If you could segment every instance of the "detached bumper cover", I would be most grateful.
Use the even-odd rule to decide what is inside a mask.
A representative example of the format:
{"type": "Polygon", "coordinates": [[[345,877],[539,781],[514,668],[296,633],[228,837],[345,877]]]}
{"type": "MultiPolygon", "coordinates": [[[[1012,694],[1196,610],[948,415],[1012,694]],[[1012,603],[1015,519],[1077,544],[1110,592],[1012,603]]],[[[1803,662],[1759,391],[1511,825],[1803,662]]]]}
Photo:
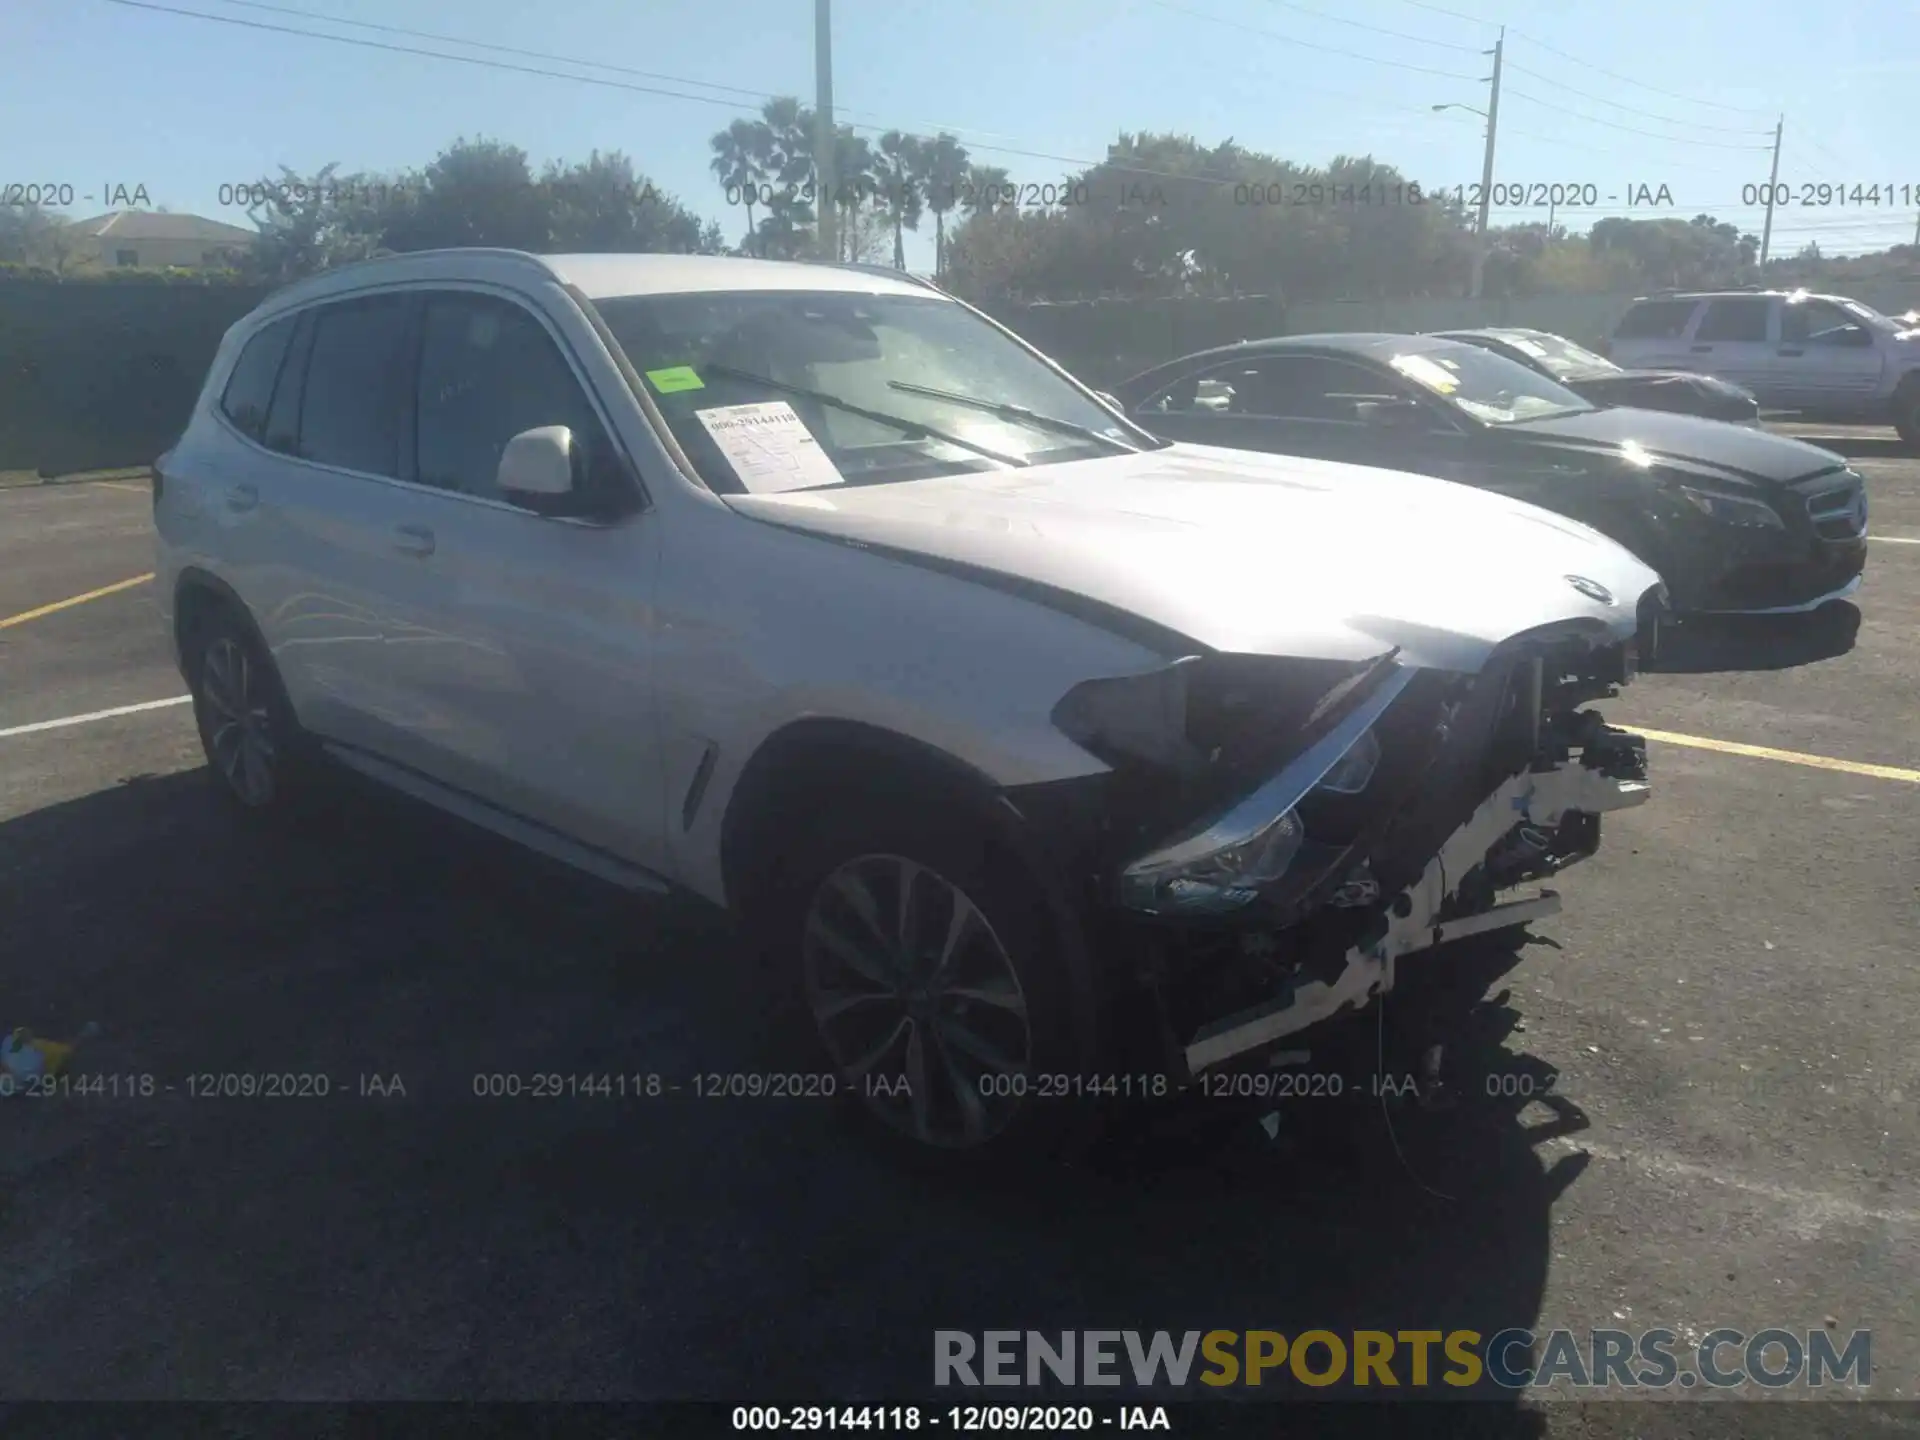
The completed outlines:
{"type": "Polygon", "coordinates": [[[1616,778],[1571,758],[1550,768],[1516,774],[1495,790],[1443,844],[1420,877],[1388,907],[1385,936],[1347,951],[1342,969],[1332,980],[1304,982],[1272,1004],[1221,1019],[1198,1031],[1183,1049],[1187,1066],[1193,1074],[1284,1038],[1350,1008],[1357,1008],[1393,987],[1398,958],[1468,935],[1517,924],[1558,910],[1558,896],[1551,891],[1455,919],[1439,920],[1459,881],[1477,867],[1521,823],[1549,832],[1570,816],[1603,814],[1644,804],[1651,792],[1646,780],[1616,778]]]}

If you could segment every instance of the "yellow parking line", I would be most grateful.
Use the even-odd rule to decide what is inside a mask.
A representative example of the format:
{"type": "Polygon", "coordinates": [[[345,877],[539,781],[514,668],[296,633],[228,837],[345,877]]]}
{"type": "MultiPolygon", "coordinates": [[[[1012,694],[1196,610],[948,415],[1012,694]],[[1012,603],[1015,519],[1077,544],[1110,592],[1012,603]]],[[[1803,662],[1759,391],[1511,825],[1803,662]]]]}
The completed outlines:
{"type": "Polygon", "coordinates": [[[1630,725],[1631,732],[1655,741],[1753,758],[1758,758],[1874,778],[1903,781],[1920,784],[1920,770],[1860,762],[1703,737],[1661,731],[1630,725]]]}
{"type": "Polygon", "coordinates": [[[155,576],[150,572],[79,595],[58,601],[24,612],[0,619],[0,629],[5,629],[53,613],[122,591],[153,580],[155,576]]]}

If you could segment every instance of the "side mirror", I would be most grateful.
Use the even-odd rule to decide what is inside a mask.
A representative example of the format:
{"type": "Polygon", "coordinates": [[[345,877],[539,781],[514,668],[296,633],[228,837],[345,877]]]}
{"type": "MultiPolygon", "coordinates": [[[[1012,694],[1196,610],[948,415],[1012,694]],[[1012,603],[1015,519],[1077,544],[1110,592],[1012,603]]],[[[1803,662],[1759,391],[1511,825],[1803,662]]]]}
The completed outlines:
{"type": "Polygon", "coordinates": [[[512,437],[504,448],[497,468],[496,483],[503,495],[516,499],[524,497],[539,501],[549,501],[571,495],[575,490],[575,447],[571,429],[563,424],[530,429],[512,437]]]}

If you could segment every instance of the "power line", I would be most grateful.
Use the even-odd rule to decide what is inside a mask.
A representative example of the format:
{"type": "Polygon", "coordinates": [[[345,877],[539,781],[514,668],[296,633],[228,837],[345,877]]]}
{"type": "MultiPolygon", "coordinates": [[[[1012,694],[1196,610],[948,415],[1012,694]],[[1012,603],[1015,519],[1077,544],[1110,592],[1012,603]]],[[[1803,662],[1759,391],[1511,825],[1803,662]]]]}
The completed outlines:
{"type": "Polygon", "coordinates": [[[1260,27],[1192,10],[1168,0],[1150,0],[1157,6],[1207,22],[1258,35],[1290,45],[1359,60],[1370,64],[1480,84],[1482,78],[1382,58],[1359,52],[1302,40],[1260,27]]]}
{"type": "Polygon", "coordinates": [[[1425,0],[1401,0],[1401,2],[1416,8],[1447,16],[1459,20],[1492,28],[1496,22],[1488,21],[1482,18],[1468,15],[1430,3],[1425,0]]]}
{"type": "MultiPolygon", "coordinates": [[[[373,50],[442,60],[473,66],[597,86],[604,88],[694,101],[744,113],[758,113],[755,106],[721,97],[693,94],[588,75],[577,75],[509,62],[456,54],[350,36],[333,35],[265,22],[206,13],[144,0],[107,0],[121,6],[373,50]]],[[[1028,149],[975,143],[968,149],[1091,169],[1108,162],[1028,149]]],[[[1219,186],[1255,183],[1247,180],[1159,170],[1144,166],[1125,165],[1126,173],[1153,179],[1164,179],[1219,186]]],[[[851,124],[852,129],[876,132],[899,127],[874,124],[851,124]]],[[[778,98],[768,94],[761,99],[778,98]]]]}
{"type": "MultiPolygon", "coordinates": [[[[1581,57],[1570,54],[1530,35],[1516,30],[1514,36],[1561,58],[1583,66],[1618,82],[1634,86],[1665,97],[1700,106],[1728,111],[1733,113],[1759,115],[1774,112],[1747,107],[1730,106],[1720,102],[1702,100],[1655,86],[1609,70],[1581,57]]],[[[1414,0],[1403,0],[1403,3],[1414,3],[1414,0]]]]}
{"type": "Polygon", "coordinates": [[[1481,47],[1433,39],[1390,28],[1373,25],[1312,8],[1292,0],[1266,0],[1269,4],[1296,11],[1323,20],[1420,44],[1472,54],[1485,54],[1481,47]]]}
{"type": "Polygon", "coordinates": [[[467,39],[462,37],[363,20],[332,16],[253,0],[217,0],[217,3],[323,23],[347,26],[407,37],[454,44],[485,51],[610,71],[642,78],[693,86],[760,100],[772,98],[763,92],[722,84],[636,69],[611,63],[467,39]]]}
{"type": "Polygon", "coordinates": [[[1595,117],[1525,93],[1508,89],[1504,93],[1556,111],[1567,117],[1625,132],[1676,144],[1759,153],[1769,151],[1771,146],[1736,145],[1725,142],[1686,139],[1624,125],[1599,117],[1595,117]]]}
{"type": "MultiPolygon", "coordinates": [[[[353,27],[385,33],[452,44],[480,50],[635,76],[732,94],[763,102],[779,97],[768,92],[638,69],[608,62],[490,43],[457,36],[331,15],[267,3],[262,0],[216,0],[222,4],[283,15],[319,23],[353,27]]],[[[958,134],[971,133],[1008,139],[993,132],[966,129],[937,122],[915,121],[933,128],[958,134]]],[[[836,105],[838,114],[877,117],[872,112],[836,105]]]]}
{"type": "Polygon", "coordinates": [[[1686,127],[1697,130],[1746,136],[1770,136],[1772,131],[1709,125],[1669,116],[1660,115],[1575,88],[1552,76],[1509,62],[1512,69],[1547,82],[1568,94],[1591,100],[1656,122],[1686,127]]]}

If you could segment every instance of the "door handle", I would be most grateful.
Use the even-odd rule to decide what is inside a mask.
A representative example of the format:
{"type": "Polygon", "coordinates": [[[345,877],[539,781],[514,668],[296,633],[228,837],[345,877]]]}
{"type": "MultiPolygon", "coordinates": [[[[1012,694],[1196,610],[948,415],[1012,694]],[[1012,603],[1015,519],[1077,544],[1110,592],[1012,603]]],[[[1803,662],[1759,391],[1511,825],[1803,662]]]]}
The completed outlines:
{"type": "Polygon", "coordinates": [[[435,549],[435,537],[430,529],[422,525],[404,525],[396,527],[394,534],[394,546],[403,553],[421,557],[432,555],[435,549]]]}
{"type": "Polygon", "coordinates": [[[227,509],[236,512],[246,512],[255,508],[259,500],[258,490],[254,485],[245,483],[228,488],[226,499],[227,509]]]}
{"type": "Polygon", "coordinates": [[[1794,357],[1803,356],[1805,352],[1803,348],[1783,348],[1776,353],[1782,357],[1794,357]]]}
{"type": "Polygon", "coordinates": [[[1706,344],[1695,344],[1690,347],[1691,353],[1710,353],[1713,347],[1706,344]]]}

